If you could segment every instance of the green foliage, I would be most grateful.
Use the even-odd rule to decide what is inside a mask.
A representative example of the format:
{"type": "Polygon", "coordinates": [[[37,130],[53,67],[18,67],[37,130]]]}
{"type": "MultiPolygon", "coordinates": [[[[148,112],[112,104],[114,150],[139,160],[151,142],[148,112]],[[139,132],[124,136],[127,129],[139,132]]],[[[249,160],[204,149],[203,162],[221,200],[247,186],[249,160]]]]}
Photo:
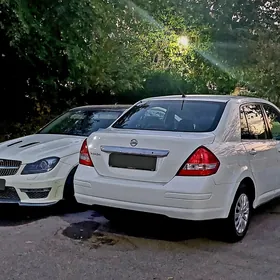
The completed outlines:
{"type": "Polygon", "coordinates": [[[12,137],[35,131],[53,116],[70,107],[90,103],[101,103],[122,102],[132,103],[141,98],[156,95],[191,93],[229,93],[237,86],[245,86],[255,91],[257,95],[263,96],[279,103],[279,83],[277,78],[280,71],[279,52],[279,5],[276,0],[267,2],[252,0],[245,1],[237,0],[155,0],[151,1],[135,0],[70,0],[66,2],[61,0],[49,0],[33,2],[26,0],[1,0],[0,5],[0,65],[2,74],[0,80],[2,97],[0,115],[0,135],[13,133],[12,137]],[[183,35],[189,44],[179,43],[183,35]]]}

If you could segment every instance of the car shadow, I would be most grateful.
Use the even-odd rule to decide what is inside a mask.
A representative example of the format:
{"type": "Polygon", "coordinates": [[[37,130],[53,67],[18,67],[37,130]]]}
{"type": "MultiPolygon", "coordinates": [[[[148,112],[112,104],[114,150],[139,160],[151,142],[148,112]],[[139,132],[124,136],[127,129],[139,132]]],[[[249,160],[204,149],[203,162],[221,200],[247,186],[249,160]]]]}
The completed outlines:
{"type": "Polygon", "coordinates": [[[85,207],[78,205],[62,201],[54,205],[45,207],[19,206],[15,204],[0,204],[0,227],[9,227],[27,224],[32,222],[52,216],[57,216],[64,215],[70,213],[75,213],[79,212],[86,211],[85,207]]]}
{"type": "Polygon", "coordinates": [[[271,214],[280,214],[280,197],[279,197],[272,200],[268,203],[264,204],[257,208],[254,212],[254,216],[257,217],[258,215],[271,214]]]}
{"type": "MultiPolygon", "coordinates": [[[[64,231],[64,235],[76,239],[89,239],[94,235],[100,235],[100,233],[117,235],[155,240],[169,241],[174,242],[181,242],[189,240],[202,239],[207,239],[216,241],[220,241],[221,237],[217,233],[219,230],[219,223],[211,221],[199,222],[186,221],[171,219],[158,215],[139,213],[133,216],[128,216],[124,215],[120,223],[116,223],[110,222],[101,216],[96,212],[90,212],[92,216],[92,220],[87,218],[85,221],[77,222],[71,222],[72,216],[68,218],[69,214],[74,214],[74,219],[78,213],[89,212],[88,207],[71,203],[62,202],[55,205],[46,207],[24,207],[16,205],[0,205],[0,227],[15,226],[26,224],[52,216],[59,216],[64,220],[68,221],[70,225],[64,231]]],[[[258,208],[254,214],[251,227],[251,232],[254,232],[254,225],[257,225],[259,216],[266,216],[274,214],[280,214],[280,197],[258,208]]]]}
{"type": "Polygon", "coordinates": [[[202,222],[186,221],[171,219],[164,217],[159,216],[159,217],[147,215],[141,216],[143,217],[137,215],[133,221],[129,220],[124,223],[116,223],[110,222],[101,230],[104,231],[115,234],[120,234],[132,237],[142,238],[154,240],[158,240],[176,242],[180,242],[193,239],[200,239],[205,238],[210,239],[214,239],[213,229],[213,225],[210,221],[202,222]]]}
{"type": "MultiPolygon", "coordinates": [[[[220,221],[206,221],[200,222],[176,220],[156,215],[142,213],[130,216],[123,216],[123,220],[120,222],[108,222],[103,224],[98,230],[98,234],[100,232],[125,236],[130,237],[146,238],[147,239],[177,242],[199,239],[207,239],[213,241],[224,241],[224,233],[219,222],[220,221]]],[[[256,209],[252,218],[252,222],[250,226],[250,234],[254,234],[254,227],[258,224],[260,216],[264,217],[261,220],[265,222],[265,218],[271,215],[280,214],[280,198],[278,198],[256,209]]],[[[77,223],[76,226],[81,228],[82,224],[77,223]]],[[[96,226],[96,222],[93,227],[94,229],[96,226]]],[[[89,228],[89,222],[86,226],[89,228]]]]}

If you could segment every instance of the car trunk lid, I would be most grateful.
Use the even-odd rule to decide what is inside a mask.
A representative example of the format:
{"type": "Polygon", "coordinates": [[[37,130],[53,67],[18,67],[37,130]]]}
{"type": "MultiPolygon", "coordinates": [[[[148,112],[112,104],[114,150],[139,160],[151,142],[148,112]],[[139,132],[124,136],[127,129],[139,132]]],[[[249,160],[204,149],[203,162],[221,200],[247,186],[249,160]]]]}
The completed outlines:
{"type": "Polygon", "coordinates": [[[96,171],[102,176],[114,178],[160,183],[167,183],[175,176],[180,168],[190,155],[200,146],[209,144],[213,142],[215,138],[214,133],[197,133],[154,131],[112,129],[108,129],[94,134],[88,138],[88,148],[96,171]]]}

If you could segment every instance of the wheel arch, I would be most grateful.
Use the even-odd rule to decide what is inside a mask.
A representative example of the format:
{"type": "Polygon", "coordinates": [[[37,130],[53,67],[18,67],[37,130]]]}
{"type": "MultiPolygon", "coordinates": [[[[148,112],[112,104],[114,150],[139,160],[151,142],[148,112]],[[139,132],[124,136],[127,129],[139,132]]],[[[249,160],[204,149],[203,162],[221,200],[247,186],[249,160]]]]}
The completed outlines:
{"type": "Polygon", "coordinates": [[[241,181],[239,186],[241,186],[243,184],[245,185],[249,192],[250,198],[251,198],[253,203],[254,203],[256,196],[256,189],[254,181],[250,177],[246,177],[241,181]]]}
{"type": "Polygon", "coordinates": [[[237,181],[230,194],[228,203],[227,216],[229,215],[231,207],[237,192],[239,188],[242,184],[244,184],[249,188],[251,197],[253,201],[253,206],[255,209],[255,202],[258,195],[255,181],[253,177],[253,174],[247,171],[243,173],[242,173],[237,181]]]}
{"type": "Polygon", "coordinates": [[[70,171],[67,176],[65,182],[63,192],[63,198],[68,198],[66,197],[70,196],[74,195],[74,190],[73,181],[75,173],[78,167],[78,164],[76,165],[70,169],[70,171]]]}

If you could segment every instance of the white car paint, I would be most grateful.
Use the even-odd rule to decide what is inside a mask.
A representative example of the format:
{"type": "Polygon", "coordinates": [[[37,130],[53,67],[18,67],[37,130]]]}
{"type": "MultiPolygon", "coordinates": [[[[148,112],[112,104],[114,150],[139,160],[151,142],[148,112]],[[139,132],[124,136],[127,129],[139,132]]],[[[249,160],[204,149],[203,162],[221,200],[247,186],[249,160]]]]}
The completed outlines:
{"type": "MultiPolygon", "coordinates": [[[[275,139],[259,140],[254,139],[248,140],[241,140],[240,112],[240,106],[244,104],[267,104],[274,108],[280,114],[279,110],[273,104],[261,99],[243,97],[223,96],[186,96],[185,100],[219,101],[227,104],[218,125],[214,131],[202,133],[176,132],[127,129],[113,128],[114,124],[106,130],[94,133],[88,137],[87,142],[90,158],[94,166],[79,165],[75,175],[74,182],[75,196],[78,202],[89,205],[95,205],[161,214],[169,217],[190,220],[203,220],[228,218],[235,195],[242,181],[249,178],[253,184],[255,195],[253,203],[254,208],[272,199],[280,193],[280,141],[275,139]],[[167,156],[158,158],[155,172],[122,168],[116,168],[109,166],[109,159],[110,153],[103,147],[114,147],[119,150],[132,149],[130,142],[133,138],[139,142],[136,148],[170,152],[167,156]],[[206,147],[217,157],[220,163],[218,171],[210,176],[176,176],[179,169],[194,151],[201,146],[206,147]]],[[[183,100],[182,95],[149,99],[142,101],[161,100],[183,100]]]]}
{"type": "Polygon", "coordinates": [[[17,160],[22,162],[16,174],[12,176],[0,176],[0,179],[5,179],[7,187],[13,187],[17,193],[20,201],[14,200],[12,196],[11,198],[0,199],[0,203],[18,203],[22,205],[49,205],[55,203],[63,198],[63,192],[66,179],[71,170],[77,165],[79,158],[79,151],[82,143],[85,138],[86,137],[61,135],[43,134],[36,134],[8,141],[0,144],[0,158],[8,160],[17,160]],[[23,175],[21,173],[27,163],[31,163],[51,156],[56,156],[60,157],[60,161],[54,169],[46,173],[23,175]],[[49,188],[52,188],[46,198],[30,199],[25,190],[38,191],[49,188]],[[31,143],[35,143],[26,147],[21,147],[31,143]]]}
{"type": "MultiPolygon", "coordinates": [[[[59,120],[59,117],[39,131],[39,133],[0,143],[0,203],[18,203],[19,205],[44,206],[54,204],[65,198],[64,191],[68,176],[74,172],[79,162],[79,152],[82,144],[86,136],[81,136],[65,134],[55,134],[42,131],[49,128],[59,120]],[[58,159],[58,162],[53,169],[43,173],[27,174],[22,173],[26,166],[41,160],[54,157],[58,159]]],[[[64,118],[68,113],[73,113],[75,120],[79,121],[79,112],[82,113],[94,112],[94,116],[98,119],[89,124],[87,128],[92,129],[92,124],[100,124],[100,130],[104,125],[100,123],[104,120],[110,124],[112,115],[121,115],[130,105],[91,105],[71,109],[60,117],[64,118]],[[110,117],[105,119],[108,112],[110,117]]],[[[77,121],[69,126],[70,131],[76,127],[77,121]]],[[[71,177],[71,186],[73,189],[73,177],[71,177]]]]}

